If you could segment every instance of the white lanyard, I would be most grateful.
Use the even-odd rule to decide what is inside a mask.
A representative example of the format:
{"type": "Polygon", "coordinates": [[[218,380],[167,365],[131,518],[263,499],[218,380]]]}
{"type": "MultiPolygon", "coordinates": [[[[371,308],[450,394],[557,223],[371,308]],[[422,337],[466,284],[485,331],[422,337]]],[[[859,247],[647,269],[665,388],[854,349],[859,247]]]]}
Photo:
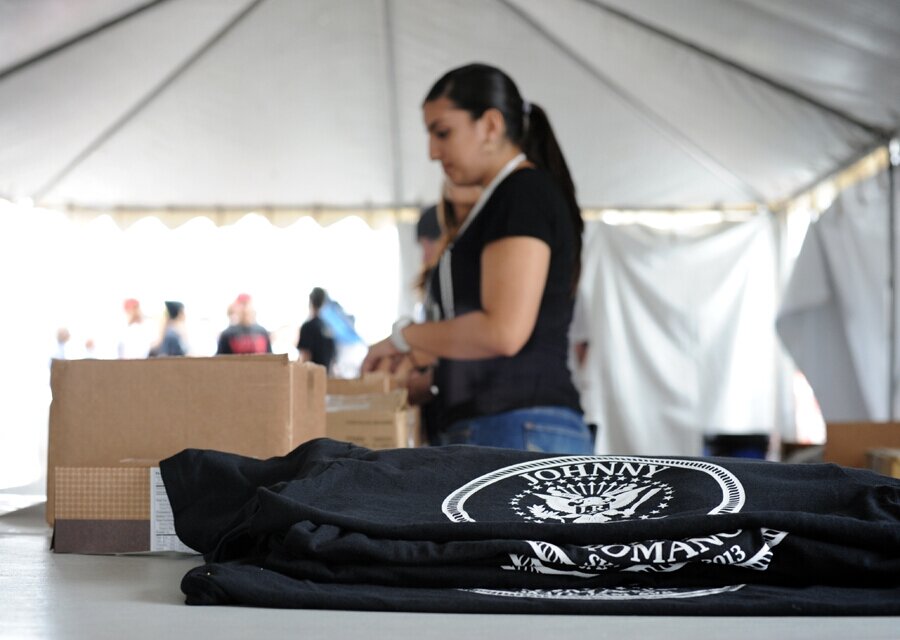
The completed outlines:
{"type": "MultiPolygon", "coordinates": [[[[458,240],[483,208],[497,186],[519,166],[526,158],[525,153],[520,153],[507,162],[504,166],[483,191],[457,233],[456,240],[458,240]]],[[[449,243],[440,258],[438,266],[443,312],[443,319],[449,319],[455,317],[451,262],[451,252],[454,243],[449,243]]]]}

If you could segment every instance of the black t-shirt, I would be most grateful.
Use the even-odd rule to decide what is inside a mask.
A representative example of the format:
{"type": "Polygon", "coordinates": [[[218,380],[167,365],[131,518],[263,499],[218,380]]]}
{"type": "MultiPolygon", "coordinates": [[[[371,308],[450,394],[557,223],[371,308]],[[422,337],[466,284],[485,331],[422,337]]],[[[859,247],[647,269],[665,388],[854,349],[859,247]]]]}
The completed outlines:
{"type": "Polygon", "coordinates": [[[225,329],[220,335],[217,348],[217,354],[256,354],[272,352],[270,339],[267,330],[257,323],[249,325],[232,325],[225,329]]]}
{"type": "Polygon", "coordinates": [[[736,459],[645,456],[558,456],[487,447],[459,446],[374,451],[322,438],[302,445],[286,457],[261,460],[213,451],[187,450],[159,464],[181,540],[206,555],[207,565],[190,571],[181,583],[190,603],[438,611],[756,615],[868,614],[900,612],[900,481],[870,472],[831,465],[795,465],[736,459]]]}
{"type": "MultiPolygon", "coordinates": [[[[550,246],[551,256],[548,275],[533,333],[521,351],[514,356],[477,360],[441,359],[434,379],[438,387],[444,427],[458,420],[534,406],[562,406],[581,412],[578,396],[567,367],[568,331],[573,311],[572,283],[575,263],[575,232],[565,199],[550,175],[540,169],[521,169],[513,173],[500,183],[478,215],[448,249],[451,253],[454,311],[456,316],[482,309],[481,292],[481,255],[487,245],[503,238],[521,236],[537,238],[550,246]]],[[[430,281],[431,296],[438,304],[444,317],[439,270],[435,269],[430,281]]]]}
{"type": "Polygon", "coordinates": [[[310,360],[315,363],[329,368],[335,356],[335,343],[329,328],[319,317],[313,317],[302,324],[300,329],[298,342],[297,346],[298,350],[310,351],[310,360]]]}

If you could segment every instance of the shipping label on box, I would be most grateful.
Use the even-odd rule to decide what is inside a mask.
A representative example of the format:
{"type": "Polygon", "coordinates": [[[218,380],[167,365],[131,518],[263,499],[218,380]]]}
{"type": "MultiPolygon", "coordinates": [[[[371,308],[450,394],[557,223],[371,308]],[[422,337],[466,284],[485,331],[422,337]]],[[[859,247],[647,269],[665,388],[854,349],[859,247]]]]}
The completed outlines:
{"type": "Polygon", "coordinates": [[[150,470],[150,492],[149,496],[150,510],[150,552],[172,551],[170,552],[193,553],[198,553],[184,544],[178,537],[175,531],[174,517],[159,467],[154,467],[150,470]]]}
{"type": "Polygon", "coordinates": [[[100,468],[80,467],[57,467],[56,472],[57,499],[55,505],[53,548],[57,553],[81,553],[114,554],[160,552],[197,553],[180,541],[175,533],[173,514],[158,467],[133,466],[100,468]]]}

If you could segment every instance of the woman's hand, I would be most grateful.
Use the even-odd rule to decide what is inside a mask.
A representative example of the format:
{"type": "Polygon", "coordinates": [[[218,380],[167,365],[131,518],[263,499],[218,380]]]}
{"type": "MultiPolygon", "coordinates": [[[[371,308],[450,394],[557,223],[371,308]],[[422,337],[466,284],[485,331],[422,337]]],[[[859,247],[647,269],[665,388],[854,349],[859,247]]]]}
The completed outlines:
{"type": "Polygon", "coordinates": [[[361,367],[361,373],[380,372],[384,372],[392,374],[396,371],[406,356],[397,350],[390,338],[386,338],[381,341],[371,345],[361,367]]]}

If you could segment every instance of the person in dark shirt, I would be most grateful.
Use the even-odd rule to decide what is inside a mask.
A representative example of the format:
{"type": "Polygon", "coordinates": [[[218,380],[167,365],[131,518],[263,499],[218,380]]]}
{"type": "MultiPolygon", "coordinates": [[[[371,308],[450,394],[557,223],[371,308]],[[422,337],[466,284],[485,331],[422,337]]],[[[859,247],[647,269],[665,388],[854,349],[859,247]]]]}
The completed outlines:
{"type": "Polygon", "coordinates": [[[438,80],[424,100],[423,111],[431,158],[440,161],[447,179],[458,186],[481,186],[482,194],[449,241],[428,281],[428,297],[440,312],[439,319],[415,324],[406,318],[396,321],[391,336],[371,346],[361,370],[395,370],[406,357],[419,366],[436,359],[434,378],[441,404],[441,441],[445,444],[474,444],[565,453],[592,453],[593,445],[567,365],[569,328],[580,270],[582,220],[569,171],[544,110],[522,98],[514,82],[500,69],[474,63],[451,71],[438,80]]]}
{"type": "Polygon", "coordinates": [[[319,287],[315,287],[309,295],[309,319],[301,325],[297,347],[300,353],[300,361],[309,361],[324,366],[330,371],[335,355],[335,340],[329,327],[319,316],[321,309],[328,300],[327,292],[319,287]]]}
{"type": "MultiPolygon", "coordinates": [[[[465,219],[480,195],[482,190],[478,186],[460,187],[445,180],[442,189],[441,197],[437,204],[422,210],[416,229],[417,241],[422,250],[422,269],[415,285],[420,301],[415,308],[414,319],[418,322],[440,319],[440,310],[430,295],[429,280],[449,237],[454,237],[461,221],[465,219]]],[[[405,363],[408,372],[404,371],[404,366],[399,367],[394,373],[407,387],[409,403],[420,407],[421,434],[425,442],[432,445],[440,444],[441,409],[439,400],[435,394],[434,366],[414,366],[409,361],[405,363]]]]}
{"type": "Polygon", "coordinates": [[[442,234],[437,205],[432,206],[422,209],[416,227],[416,240],[422,252],[422,264],[427,268],[433,266],[436,262],[439,254],[442,234]]]}
{"type": "Polygon", "coordinates": [[[251,297],[247,294],[240,294],[230,308],[234,310],[236,322],[224,330],[219,336],[217,350],[217,355],[236,354],[256,354],[272,352],[271,343],[268,331],[255,321],[256,314],[251,297]]]}
{"type": "Polygon", "coordinates": [[[185,309],[183,303],[176,301],[165,301],[166,313],[166,323],[162,340],[155,353],[158,356],[185,356],[187,352],[184,336],[185,309]]]}

